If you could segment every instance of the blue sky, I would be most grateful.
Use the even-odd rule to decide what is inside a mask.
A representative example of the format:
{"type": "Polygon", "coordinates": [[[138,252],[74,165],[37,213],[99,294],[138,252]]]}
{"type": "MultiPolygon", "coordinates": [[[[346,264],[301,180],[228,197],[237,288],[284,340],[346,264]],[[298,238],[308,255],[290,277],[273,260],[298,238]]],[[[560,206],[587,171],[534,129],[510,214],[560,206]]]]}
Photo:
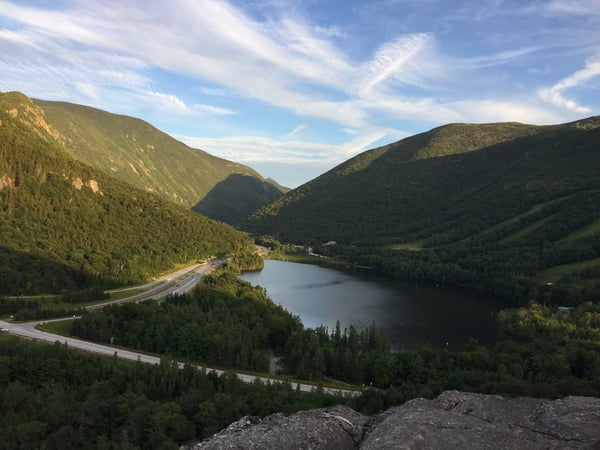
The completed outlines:
{"type": "Polygon", "coordinates": [[[19,90],[30,97],[75,102],[141,118],[192,146],[249,166],[287,186],[296,187],[362,151],[450,122],[484,122],[515,121],[538,124],[560,123],[600,114],[600,0],[503,1],[499,0],[117,0],[0,0],[0,91],[19,90]]]}

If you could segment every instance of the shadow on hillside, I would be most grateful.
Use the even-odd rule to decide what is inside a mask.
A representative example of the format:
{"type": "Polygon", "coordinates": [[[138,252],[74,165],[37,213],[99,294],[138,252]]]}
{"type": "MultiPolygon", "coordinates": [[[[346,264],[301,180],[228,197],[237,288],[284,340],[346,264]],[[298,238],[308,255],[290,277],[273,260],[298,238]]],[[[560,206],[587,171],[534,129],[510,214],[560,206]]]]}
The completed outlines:
{"type": "Polygon", "coordinates": [[[0,246],[0,297],[20,295],[55,294],[61,294],[67,291],[78,290],[102,283],[102,281],[88,273],[28,252],[18,251],[0,246]]]}
{"type": "Polygon", "coordinates": [[[232,174],[223,181],[219,182],[205,197],[192,208],[192,210],[213,219],[222,221],[230,224],[234,224],[242,218],[259,208],[275,200],[281,196],[282,192],[272,184],[261,180],[255,177],[241,174],[232,174]]]}

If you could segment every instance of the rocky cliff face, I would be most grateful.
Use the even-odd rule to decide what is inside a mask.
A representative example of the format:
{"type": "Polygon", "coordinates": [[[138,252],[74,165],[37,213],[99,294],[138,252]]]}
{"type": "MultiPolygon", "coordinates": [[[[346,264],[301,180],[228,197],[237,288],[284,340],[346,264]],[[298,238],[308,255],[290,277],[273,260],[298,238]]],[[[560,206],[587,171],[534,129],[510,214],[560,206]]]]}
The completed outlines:
{"type": "Polygon", "coordinates": [[[433,400],[417,399],[373,417],[366,417],[349,408],[341,406],[300,412],[288,415],[277,413],[264,418],[244,417],[219,433],[200,443],[182,447],[187,450],[198,449],[435,449],[588,449],[600,449],[600,399],[587,397],[567,397],[556,401],[526,398],[505,398],[498,396],[448,391],[433,400]]]}

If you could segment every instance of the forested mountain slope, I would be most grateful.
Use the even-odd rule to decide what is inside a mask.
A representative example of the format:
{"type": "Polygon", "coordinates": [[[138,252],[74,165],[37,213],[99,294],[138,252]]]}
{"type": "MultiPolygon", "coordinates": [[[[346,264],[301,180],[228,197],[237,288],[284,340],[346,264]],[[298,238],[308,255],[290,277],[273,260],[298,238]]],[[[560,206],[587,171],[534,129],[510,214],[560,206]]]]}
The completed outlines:
{"type": "Polygon", "coordinates": [[[60,135],[45,119],[44,112],[24,95],[17,93],[0,94],[0,295],[56,292],[81,288],[93,284],[106,286],[144,280],[179,263],[218,254],[233,253],[252,249],[253,240],[229,226],[209,219],[107,175],[102,171],[72,158],[60,142],[60,135]]]}
{"type": "Polygon", "coordinates": [[[574,295],[578,301],[593,293],[592,285],[600,278],[600,142],[600,116],[574,123],[540,127],[510,123],[478,125],[456,124],[444,126],[359,155],[256,212],[243,225],[257,234],[271,234],[285,241],[315,245],[333,240],[339,243],[332,251],[353,261],[401,278],[422,279],[437,283],[450,283],[479,288],[516,302],[541,295],[539,286],[562,280],[547,296],[557,297],[563,286],[575,284],[585,291],[574,295]]]}
{"type": "Polygon", "coordinates": [[[57,138],[73,157],[144,190],[157,193],[166,198],[187,208],[192,208],[211,194],[211,199],[200,209],[201,213],[212,218],[234,221],[280,196],[282,192],[272,183],[266,180],[254,170],[246,166],[216,157],[200,150],[193,149],[155,128],[146,122],[131,117],[113,114],[86,106],[60,102],[33,100],[44,111],[46,119],[59,134],[57,138]],[[231,206],[231,196],[221,196],[222,190],[212,192],[214,188],[228,180],[231,176],[242,176],[252,178],[253,183],[240,187],[236,185],[230,186],[233,196],[240,195],[244,197],[244,203],[231,206]]]}

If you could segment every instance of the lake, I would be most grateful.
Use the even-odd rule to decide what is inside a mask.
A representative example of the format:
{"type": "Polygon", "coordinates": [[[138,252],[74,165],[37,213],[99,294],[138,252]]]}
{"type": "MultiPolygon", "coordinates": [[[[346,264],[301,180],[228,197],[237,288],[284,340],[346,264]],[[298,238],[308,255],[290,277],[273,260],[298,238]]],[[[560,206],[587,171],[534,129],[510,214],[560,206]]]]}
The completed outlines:
{"type": "Polygon", "coordinates": [[[447,347],[452,350],[460,350],[471,336],[481,343],[493,343],[496,339],[496,315],[500,308],[491,302],[468,295],[434,287],[418,286],[386,280],[376,277],[345,272],[313,265],[267,260],[262,271],[245,273],[240,278],[265,288],[270,298],[301,319],[305,327],[315,328],[321,325],[328,327],[330,332],[335,329],[336,320],[340,321],[342,330],[352,324],[359,329],[364,329],[374,322],[384,329],[393,350],[406,350],[419,348],[428,344],[436,348],[447,347]]]}

